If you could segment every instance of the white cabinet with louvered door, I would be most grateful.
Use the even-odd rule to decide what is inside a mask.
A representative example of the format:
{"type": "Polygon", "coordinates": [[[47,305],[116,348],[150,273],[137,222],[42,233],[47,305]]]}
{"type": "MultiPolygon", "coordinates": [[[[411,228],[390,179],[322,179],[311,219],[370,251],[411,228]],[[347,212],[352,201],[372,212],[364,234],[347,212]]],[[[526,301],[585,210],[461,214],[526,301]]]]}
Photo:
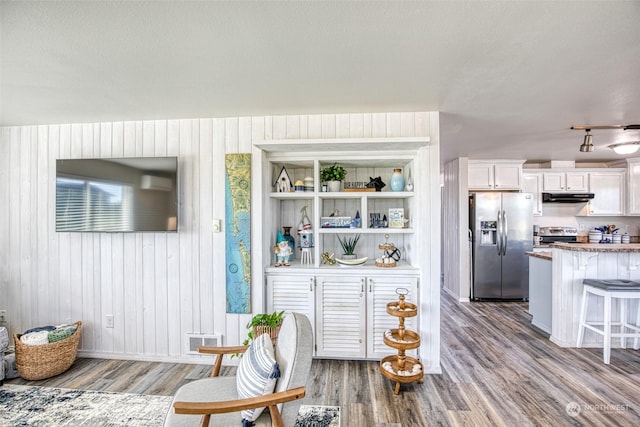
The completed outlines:
{"type": "Polygon", "coordinates": [[[309,319],[313,328],[315,328],[315,277],[310,275],[289,275],[271,274],[267,276],[267,313],[285,311],[286,313],[295,312],[305,314],[309,319]]]}
{"type": "MultiPolygon", "coordinates": [[[[367,337],[367,359],[380,359],[391,354],[389,347],[384,344],[383,335],[386,330],[398,328],[398,318],[389,315],[385,310],[388,303],[399,300],[396,289],[405,287],[408,291],[405,301],[417,304],[418,296],[418,280],[414,277],[394,277],[372,276],[367,279],[367,337]]],[[[418,317],[405,318],[405,329],[417,332],[418,317]]],[[[406,354],[417,358],[417,350],[410,350],[406,354]]]]}
{"type": "Polygon", "coordinates": [[[316,276],[316,356],[320,357],[343,358],[366,358],[366,277],[354,276],[316,276]]]}

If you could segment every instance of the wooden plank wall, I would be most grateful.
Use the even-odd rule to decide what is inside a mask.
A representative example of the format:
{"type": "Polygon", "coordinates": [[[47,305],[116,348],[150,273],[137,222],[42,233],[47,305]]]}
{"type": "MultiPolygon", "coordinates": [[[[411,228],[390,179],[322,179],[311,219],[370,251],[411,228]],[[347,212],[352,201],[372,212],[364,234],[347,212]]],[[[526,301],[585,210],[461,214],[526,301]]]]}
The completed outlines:
{"type": "MultiPolygon", "coordinates": [[[[82,355],[145,360],[194,361],[198,357],[185,354],[185,333],[221,333],[225,344],[237,344],[247,335],[244,326],[251,315],[230,315],[225,313],[224,233],[212,233],[212,219],[224,218],[224,153],[252,152],[253,141],[267,139],[356,137],[428,136],[437,113],[373,113],[146,121],[9,127],[0,129],[0,309],[7,309],[10,333],[19,332],[31,327],[82,320],[85,327],[81,345],[82,355]],[[55,159],[60,158],[159,156],[179,156],[179,233],[55,233],[55,159]],[[105,328],[105,317],[108,313],[114,316],[114,328],[105,328]]],[[[253,254],[253,312],[261,312],[264,302],[261,254],[253,254]]],[[[262,207],[253,205],[253,215],[259,217],[262,207]]],[[[438,162],[430,159],[429,169],[438,162]]],[[[260,236],[252,229],[252,239],[260,236]]],[[[437,183],[437,165],[433,172],[437,183]]],[[[260,172],[259,165],[253,165],[255,171],[260,172]]]]}

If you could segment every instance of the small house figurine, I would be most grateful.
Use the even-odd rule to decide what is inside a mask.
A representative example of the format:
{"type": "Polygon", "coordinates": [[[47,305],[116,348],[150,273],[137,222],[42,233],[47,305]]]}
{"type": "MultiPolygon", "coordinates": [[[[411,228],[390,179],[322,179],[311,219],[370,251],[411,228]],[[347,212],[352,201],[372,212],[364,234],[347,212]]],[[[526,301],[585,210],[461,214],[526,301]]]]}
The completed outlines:
{"type": "Polygon", "coordinates": [[[283,166],[278,176],[273,184],[277,192],[291,192],[293,188],[293,182],[290,177],[285,167],[283,166]]]}

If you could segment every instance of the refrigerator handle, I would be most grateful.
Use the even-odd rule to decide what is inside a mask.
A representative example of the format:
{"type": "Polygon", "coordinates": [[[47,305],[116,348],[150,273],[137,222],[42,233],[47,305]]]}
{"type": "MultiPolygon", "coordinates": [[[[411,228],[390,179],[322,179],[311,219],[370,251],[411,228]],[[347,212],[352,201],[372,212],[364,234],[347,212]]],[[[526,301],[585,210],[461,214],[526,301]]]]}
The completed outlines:
{"type": "Polygon", "coordinates": [[[496,247],[498,256],[502,255],[502,225],[501,214],[501,210],[498,210],[497,216],[496,235],[496,247]]]}
{"type": "Polygon", "coordinates": [[[503,224],[503,228],[502,232],[503,236],[502,251],[502,255],[506,255],[507,250],[508,236],[508,225],[506,211],[503,210],[502,214],[503,224]]]}

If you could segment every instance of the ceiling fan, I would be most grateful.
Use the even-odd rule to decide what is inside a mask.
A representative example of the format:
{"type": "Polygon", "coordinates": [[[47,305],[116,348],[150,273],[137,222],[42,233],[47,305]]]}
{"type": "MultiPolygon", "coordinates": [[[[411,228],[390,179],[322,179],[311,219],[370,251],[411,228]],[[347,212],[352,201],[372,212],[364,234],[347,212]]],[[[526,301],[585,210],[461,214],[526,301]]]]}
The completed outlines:
{"type": "MultiPolygon", "coordinates": [[[[577,125],[571,126],[571,129],[576,130],[582,130],[586,131],[583,143],[578,150],[581,152],[593,152],[594,148],[592,141],[592,135],[590,134],[591,130],[610,129],[635,130],[640,130],[640,124],[630,124],[626,125],[577,125]]],[[[630,154],[640,149],[640,141],[630,141],[632,142],[627,142],[610,145],[608,147],[612,149],[619,154],[630,154]]]]}
{"type": "Polygon", "coordinates": [[[627,125],[577,125],[571,126],[571,129],[576,130],[583,130],[588,131],[596,129],[611,129],[634,130],[640,130],[640,124],[631,124],[627,125]]]}

